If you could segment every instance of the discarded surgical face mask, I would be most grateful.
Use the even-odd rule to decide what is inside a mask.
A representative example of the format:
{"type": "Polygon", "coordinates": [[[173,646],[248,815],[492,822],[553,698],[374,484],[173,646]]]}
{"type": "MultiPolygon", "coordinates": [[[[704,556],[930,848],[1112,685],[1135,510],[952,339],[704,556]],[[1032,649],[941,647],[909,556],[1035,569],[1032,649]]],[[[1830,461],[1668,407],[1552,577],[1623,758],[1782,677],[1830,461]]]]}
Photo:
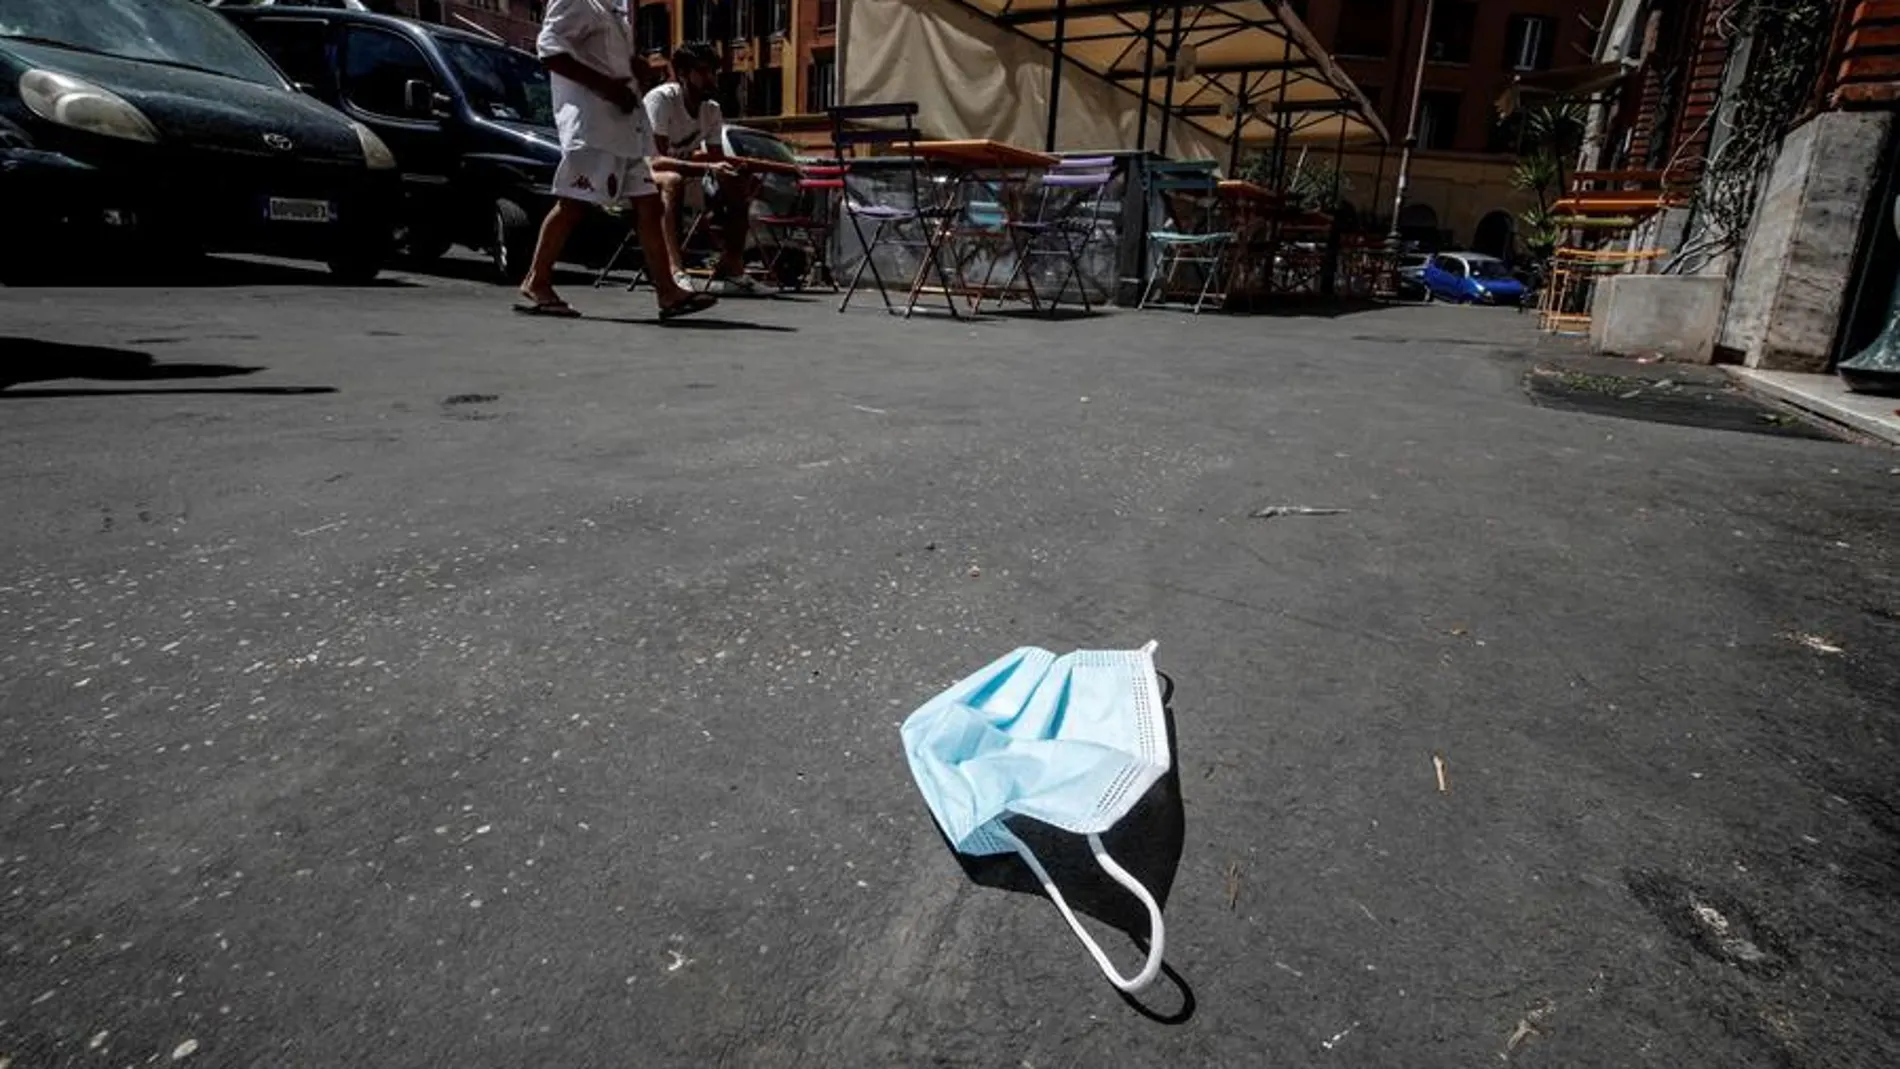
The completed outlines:
{"type": "Polygon", "coordinates": [[[1078,651],[1059,657],[1043,649],[1026,647],[1008,654],[930,700],[907,719],[900,730],[913,776],[936,820],[956,850],[971,856],[1018,852],[1110,981],[1125,992],[1140,991],[1158,975],[1164,952],[1164,925],[1154,896],[1108,855],[1099,836],[1120,821],[1172,763],[1151,643],[1137,651],[1078,651]],[[1147,907],[1151,929],[1149,958],[1133,980],[1121,976],[1079,921],[1033,852],[1004,823],[1009,816],[1027,817],[1087,837],[1099,866],[1147,907]]]}

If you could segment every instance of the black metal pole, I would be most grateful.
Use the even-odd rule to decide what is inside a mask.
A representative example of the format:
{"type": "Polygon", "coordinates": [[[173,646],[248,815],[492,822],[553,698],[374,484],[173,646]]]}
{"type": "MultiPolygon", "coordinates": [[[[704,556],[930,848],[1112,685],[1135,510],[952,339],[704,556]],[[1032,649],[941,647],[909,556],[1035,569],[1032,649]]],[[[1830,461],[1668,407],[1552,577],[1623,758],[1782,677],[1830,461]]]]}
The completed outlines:
{"type": "Polygon", "coordinates": [[[1370,207],[1372,218],[1365,222],[1370,223],[1376,221],[1376,214],[1377,206],[1381,201],[1381,192],[1383,184],[1383,175],[1388,149],[1385,143],[1381,141],[1375,173],[1375,181],[1367,202],[1370,207]]]}
{"type": "Polygon", "coordinates": [[[1288,84],[1291,79],[1289,72],[1281,72],[1281,79],[1275,105],[1275,117],[1274,122],[1275,136],[1273,164],[1273,188],[1278,191],[1283,191],[1283,183],[1287,136],[1290,124],[1286,120],[1286,114],[1284,108],[1288,84]]]}
{"type": "Polygon", "coordinates": [[[1339,127],[1336,143],[1333,183],[1331,199],[1335,210],[1337,209],[1343,176],[1343,156],[1347,118],[1347,113],[1342,111],[1337,114],[1339,127]]]}
{"type": "Polygon", "coordinates": [[[1062,73],[1065,42],[1067,0],[1057,0],[1055,12],[1052,70],[1044,151],[1054,153],[1056,145],[1058,115],[1062,82],[1062,73]]]}
{"type": "Polygon", "coordinates": [[[1233,119],[1233,127],[1230,137],[1230,158],[1227,170],[1229,178],[1238,178],[1243,130],[1250,105],[1248,76],[1243,72],[1240,82],[1240,89],[1235,105],[1233,119]]]}
{"type": "Polygon", "coordinates": [[[1151,105],[1150,96],[1160,8],[1158,4],[1150,7],[1147,28],[1144,37],[1144,61],[1138,120],[1137,149],[1146,151],[1148,118],[1151,105]]]}
{"type": "Polygon", "coordinates": [[[1180,29],[1182,14],[1182,0],[1175,0],[1169,48],[1167,52],[1168,66],[1167,84],[1164,97],[1164,109],[1161,117],[1159,155],[1167,157],[1168,130],[1172,114],[1180,40],[1180,29]]]}
{"type": "Polygon", "coordinates": [[[1388,243],[1394,251],[1398,248],[1401,238],[1399,218],[1404,204],[1412,152],[1416,144],[1420,101],[1424,68],[1428,58],[1434,5],[1432,0],[1425,0],[1423,26],[1419,40],[1419,50],[1413,74],[1406,135],[1401,147],[1388,243]]]}
{"type": "Polygon", "coordinates": [[[1328,235],[1328,246],[1321,281],[1322,296],[1331,297],[1336,296],[1343,242],[1343,216],[1340,203],[1341,186],[1343,177],[1343,154],[1347,116],[1346,112],[1342,111],[1336,114],[1339,127],[1336,143],[1333,180],[1328,209],[1332,217],[1328,235]]]}

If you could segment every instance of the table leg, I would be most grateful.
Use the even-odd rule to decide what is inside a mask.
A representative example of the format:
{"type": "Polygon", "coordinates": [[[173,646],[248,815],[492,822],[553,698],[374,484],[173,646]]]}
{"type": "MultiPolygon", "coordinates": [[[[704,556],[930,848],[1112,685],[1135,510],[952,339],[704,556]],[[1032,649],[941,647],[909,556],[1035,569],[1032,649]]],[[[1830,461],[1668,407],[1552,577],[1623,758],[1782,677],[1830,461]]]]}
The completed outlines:
{"type": "Polygon", "coordinates": [[[907,300],[904,317],[911,318],[930,273],[934,267],[939,281],[945,287],[947,303],[953,318],[962,318],[950,293],[949,281],[939,257],[954,228],[954,220],[960,212],[962,204],[961,176],[950,184],[952,191],[945,204],[924,212],[921,205],[917,224],[924,229],[925,248],[907,300]]]}

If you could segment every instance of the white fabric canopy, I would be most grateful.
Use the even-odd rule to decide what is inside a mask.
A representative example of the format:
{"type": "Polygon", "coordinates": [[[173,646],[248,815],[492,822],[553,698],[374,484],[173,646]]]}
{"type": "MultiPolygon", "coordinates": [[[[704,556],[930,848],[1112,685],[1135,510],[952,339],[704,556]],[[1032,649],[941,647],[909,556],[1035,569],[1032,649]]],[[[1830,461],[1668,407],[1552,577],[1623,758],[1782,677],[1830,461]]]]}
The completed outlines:
{"type": "MultiPolygon", "coordinates": [[[[932,135],[949,138],[987,138],[1039,149],[1044,144],[1052,73],[1052,53],[1032,39],[1006,30],[955,0],[846,0],[838,68],[842,104],[914,101],[920,105],[919,125],[932,135]]],[[[1057,150],[1114,150],[1136,148],[1140,97],[1108,80],[1069,64],[1065,67],[1057,124],[1057,150]]],[[[1169,123],[1167,154],[1176,158],[1226,158],[1226,150],[1216,134],[1176,118],[1169,123]]],[[[1161,108],[1150,106],[1147,136],[1153,146],[1161,129],[1161,108]]]]}
{"type": "Polygon", "coordinates": [[[986,137],[1040,147],[1047,130],[1053,54],[1058,42],[1065,58],[1056,125],[1058,149],[1131,149],[1137,146],[1143,86],[1147,84],[1148,147],[1157,147],[1163,105],[1172,105],[1165,154],[1178,158],[1226,158],[1237,121],[1242,142],[1326,145],[1386,140],[1386,132],[1361,92],[1279,0],[1230,0],[1224,3],[1179,3],[1154,0],[846,0],[840,49],[841,97],[846,104],[915,100],[925,129],[945,137],[986,137]],[[1170,88],[1168,47],[1179,43],[1181,75],[1170,88]],[[1148,58],[1151,29],[1157,46],[1148,58]]]}

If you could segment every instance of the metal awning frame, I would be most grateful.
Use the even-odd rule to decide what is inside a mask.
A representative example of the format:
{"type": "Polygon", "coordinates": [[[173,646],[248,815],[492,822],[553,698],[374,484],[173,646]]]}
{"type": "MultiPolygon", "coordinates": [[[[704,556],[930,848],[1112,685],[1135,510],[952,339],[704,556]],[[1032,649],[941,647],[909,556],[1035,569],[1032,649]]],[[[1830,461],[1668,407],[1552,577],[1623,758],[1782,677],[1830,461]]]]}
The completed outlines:
{"type": "Polygon", "coordinates": [[[963,7],[1050,50],[1053,60],[1045,148],[1055,148],[1063,68],[1070,63],[1134,95],[1142,104],[1137,125],[1138,148],[1147,149],[1150,106],[1160,109],[1160,146],[1165,152],[1169,122],[1177,116],[1213,138],[1222,135],[1195,117],[1231,117],[1230,140],[1235,158],[1241,143],[1273,143],[1279,156],[1288,141],[1327,123],[1337,123],[1342,147],[1350,124],[1382,143],[1391,139],[1369,102],[1281,0],[1061,0],[1029,7],[1030,0],[1004,0],[999,11],[977,0],[957,0],[963,7]],[[1225,62],[1190,68],[1180,77],[1184,47],[1198,51],[1249,33],[1266,33],[1277,45],[1274,56],[1254,62],[1225,62]],[[1127,41],[1111,63],[1101,70],[1068,55],[1071,44],[1127,41]],[[1322,87],[1328,94],[1320,100],[1287,100],[1290,87],[1322,87]],[[1112,20],[1114,29],[1069,33],[1071,22],[1112,20]],[[1048,36],[1033,31],[1034,27],[1051,26],[1048,36]]]}

